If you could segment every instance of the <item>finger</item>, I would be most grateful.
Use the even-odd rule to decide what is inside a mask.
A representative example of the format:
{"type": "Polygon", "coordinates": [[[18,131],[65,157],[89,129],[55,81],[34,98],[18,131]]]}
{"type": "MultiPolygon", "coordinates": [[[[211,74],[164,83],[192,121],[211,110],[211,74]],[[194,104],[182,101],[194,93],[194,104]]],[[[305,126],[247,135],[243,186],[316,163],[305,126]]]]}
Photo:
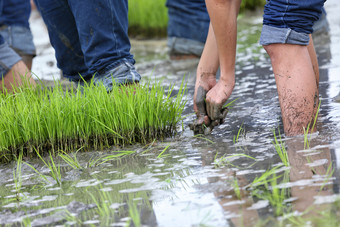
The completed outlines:
{"type": "Polygon", "coordinates": [[[206,106],[207,114],[210,118],[211,119],[213,120],[211,117],[212,110],[213,106],[213,105],[207,98],[206,102],[206,106]]]}
{"type": "Polygon", "coordinates": [[[216,121],[212,121],[211,126],[214,127],[218,126],[220,124],[220,120],[214,120],[216,121]]]}
{"type": "Polygon", "coordinates": [[[227,108],[223,108],[222,111],[220,119],[220,124],[223,124],[228,112],[229,112],[229,109],[227,108]]]}
{"type": "Polygon", "coordinates": [[[201,116],[192,123],[189,124],[189,128],[194,131],[194,134],[203,134],[205,129],[210,126],[211,121],[210,120],[208,116],[207,115],[205,116],[201,116]]]}
{"type": "Polygon", "coordinates": [[[205,101],[207,92],[203,87],[199,86],[197,90],[196,101],[197,113],[196,111],[197,116],[203,116],[207,115],[206,107],[206,103],[205,101]]]}
{"type": "Polygon", "coordinates": [[[221,118],[221,105],[216,104],[214,105],[213,105],[211,117],[213,120],[216,120],[221,118]]]}

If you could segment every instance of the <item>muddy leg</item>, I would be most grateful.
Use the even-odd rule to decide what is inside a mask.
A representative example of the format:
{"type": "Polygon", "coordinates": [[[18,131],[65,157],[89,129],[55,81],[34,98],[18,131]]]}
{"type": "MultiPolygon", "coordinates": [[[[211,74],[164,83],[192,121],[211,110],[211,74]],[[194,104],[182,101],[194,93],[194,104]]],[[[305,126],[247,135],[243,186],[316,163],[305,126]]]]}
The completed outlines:
{"type": "Polygon", "coordinates": [[[310,54],[309,54],[307,46],[294,45],[288,44],[271,44],[264,47],[271,59],[273,69],[276,81],[279,98],[285,134],[288,136],[292,136],[304,133],[304,128],[307,128],[309,124],[315,115],[318,105],[318,91],[317,87],[316,76],[314,72],[310,54]]]}
{"type": "Polygon", "coordinates": [[[15,87],[19,87],[23,85],[27,82],[31,85],[35,86],[35,82],[31,75],[31,74],[23,61],[18,61],[20,62],[16,63],[0,82],[1,83],[0,88],[1,91],[3,91],[3,87],[9,91],[13,91],[15,87]]]}

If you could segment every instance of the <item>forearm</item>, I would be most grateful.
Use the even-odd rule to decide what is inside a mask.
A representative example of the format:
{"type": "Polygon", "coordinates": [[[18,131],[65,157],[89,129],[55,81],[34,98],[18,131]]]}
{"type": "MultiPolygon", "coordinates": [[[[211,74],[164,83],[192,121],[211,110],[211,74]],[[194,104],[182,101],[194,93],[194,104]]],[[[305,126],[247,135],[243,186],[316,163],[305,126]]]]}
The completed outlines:
{"type": "Polygon", "coordinates": [[[233,82],[235,79],[235,61],[236,51],[237,29],[237,17],[239,10],[241,0],[206,0],[207,7],[210,17],[217,45],[220,66],[221,72],[221,80],[228,82],[233,82]]]}
{"type": "Polygon", "coordinates": [[[201,77],[208,74],[210,75],[214,75],[216,79],[216,74],[219,67],[219,59],[217,46],[214,31],[212,27],[211,22],[209,26],[209,31],[207,37],[203,52],[201,56],[200,61],[197,68],[197,77],[201,77]]]}

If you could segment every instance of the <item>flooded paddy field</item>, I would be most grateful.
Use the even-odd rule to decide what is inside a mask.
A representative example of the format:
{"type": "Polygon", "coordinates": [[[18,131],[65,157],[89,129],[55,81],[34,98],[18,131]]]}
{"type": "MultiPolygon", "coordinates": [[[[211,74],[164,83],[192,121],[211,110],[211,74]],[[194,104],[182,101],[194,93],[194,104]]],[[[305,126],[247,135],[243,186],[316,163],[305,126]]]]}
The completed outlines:
{"type": "Polygon", "coordinates": [[[142,145],[108,148],[102,151],[83,152],[79,151],[63,156],[44,157],[44,162],[40,159],[27,159],[0,166],[0,224],[4,226],[281,226],[338,226],[340,219],[340,196],[339,192],[340,162],[340,102],[335,101],[340,92],[340,20],[338,3],[334,0],[326,3],[329,32],[322,31],[315,34],[314,39],[320,66],[320,96],[321,103],[316,134],[291,138],[282,135],[283,130],[275,82],[269,59],[258,43],[262,20],[260,15],[247,15],[239,20],[238,46],[236,70],[236,84],[230,100],[238,99],[228,113],[225,123],[214,129],[211,135],[205,136],[194,135],[187,125],[195,119],[192,100],[197,59],[174,61],[168,59],[165,40],[132,41],[138,69],[143,75],[144,80],[161,80],[165,87],[172,83],[177,89],[184,80],[187,85],[186,105],[183,115],[183,123],[178,125],[178,133],[175,137],[142,145]]]}

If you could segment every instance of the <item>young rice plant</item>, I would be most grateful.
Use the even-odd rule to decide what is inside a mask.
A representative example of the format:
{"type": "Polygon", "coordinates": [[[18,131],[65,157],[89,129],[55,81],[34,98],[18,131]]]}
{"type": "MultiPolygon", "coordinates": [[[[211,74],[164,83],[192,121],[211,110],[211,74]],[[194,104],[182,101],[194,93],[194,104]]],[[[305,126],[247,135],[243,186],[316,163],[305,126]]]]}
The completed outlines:
{"type": "Polygon", "coordinates": [[[47,88],[40,85],[36,88],[26,87],[14,94],[0,92],[0,162],[10,161],[22,151],[28,156],[49,151],[55,152],[61,150],[67,152],[74,151],[80,148],[87,149],[102,149],[107,146],[140,143],[145,144],[155,139],[161,139],[174,135],[176,131],[177,124],[181,120],[181,116],[185,103],[182,99],[186,87],[182,84],[177,96],[171,96],[172,86],[167,93],[160,84],[150,84],[127,87],[114,87],[112,91],[108,94],[104,86],[96,86],[92,84],[84,86],[82,93],[72,88],[65,91],[59,83],[53,88],[47,88]]]}

